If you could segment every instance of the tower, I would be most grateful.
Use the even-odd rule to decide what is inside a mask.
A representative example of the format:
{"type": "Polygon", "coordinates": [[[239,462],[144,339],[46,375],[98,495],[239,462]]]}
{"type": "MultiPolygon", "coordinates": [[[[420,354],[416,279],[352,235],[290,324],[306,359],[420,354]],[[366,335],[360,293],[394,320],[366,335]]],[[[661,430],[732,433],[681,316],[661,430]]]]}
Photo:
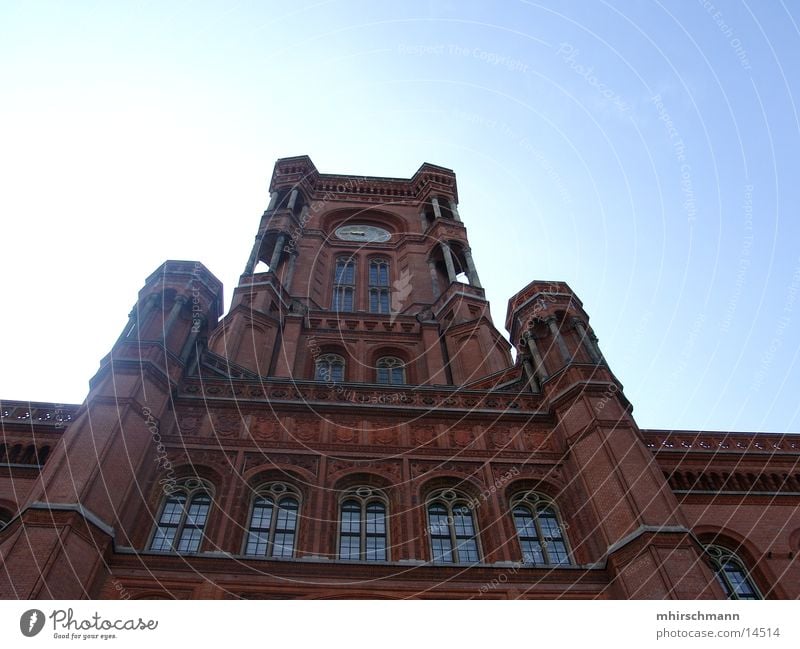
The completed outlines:
{"type": "Polygon", "coordinates": [[[505,325],[516,352],[494,326],[460,213],[454,172],[426,163],[409,179],[322,174],[307,156],[278,159],[269,185],[270,198],[225,316],[220,282],[198,261],[167,261],[146,280],[119,338],[91,381],[86,401],[81,406],[0,402],[4,437],[0,456],[0,532],[0,596],[30,598],[219,598],[452,597],[709,598],[763,596],[797,597],[798,569],[791,549],[799,537],[800,441],[769,437],[774,453],[766,460],[760,452],[765,436],[639,430],[624,391],[603,355],[582,303],[566,283],[533,281],[510,299],[505,325]],[[736,524],[717,520],[702,503],[711,493],[738,499],[736,524]],[[775,538],[750,538],[746,522],[767,515],[775,538]],[[703,459],[709,448],[725,450],[710,466],[703,459]],[[794,526],[779,526],[792,502],[794,526]],[[764,492],[785,496],[765,505],[764,492]]]}
{"type": "Polygon", "coordinates": [[[279,160],[270,183],[271,203],[262,218],[253,247],[223,327],[208,341],[211,352],[224,357],[260,376],[313,380],[319,354],[339,356],[338,381],[367,384],[398,376],[404,386],[463,385],[506,368],[511,362],[507,343],[493,325],[457,205],[457,190],[454,172],[427,163],[409,180],[321,175],[307,156],[279,160]],[[392,358],[393,371],[377,371],[381,358],[392,358]],[[256,272],[264,264],[268,273],[256,272]]]}

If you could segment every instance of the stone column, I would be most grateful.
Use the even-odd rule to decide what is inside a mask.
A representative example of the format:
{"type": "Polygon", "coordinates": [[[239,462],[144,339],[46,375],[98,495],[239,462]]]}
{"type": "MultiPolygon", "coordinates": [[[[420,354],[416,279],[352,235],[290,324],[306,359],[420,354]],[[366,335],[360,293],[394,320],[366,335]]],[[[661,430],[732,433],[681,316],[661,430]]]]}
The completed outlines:
{"type": "Polygon", "coordinates": [[[460,215],[457,208],[457,204],[452,200],[450,200],[449,203],[451,211],[452,214],[455,221],[461,222],[460,215]]]}
{"type": "Polygon", "coordinates": [[[449,246],[446,242],[441,242],[442,249],[445,263],[447,270],[449,283],[456,282],[456,274],[451,250],[449,246]]]}
{"type": "Polygon", "coordinates": [[[278,196],[279,195],[277,191],[276,192],[272,192],[270,195],[270,201],[267,208],[267,211],[271,211],[274,210],[277,202],[278,196]]]}
{"type": "Polygon", "coordinates": [[[528,385],[532,392],[537,393],[539,392],[538,385],[537,386],[535,371],[532,364],[529,356],[523,354],[522,359],[522,363],[523,367],[527,380],[528,385]]]}
{"type": "Polygon", "coordinates": [[[434,211],[434,215],[436,219],[442,218],[441,210],[438,198],[439,197],[435,195],[431,197],[431,203],[434,211]]]}
{"type": "Polygon", "coordinates": [[[186,371],[187,374],[192,374],[196,372],[194,371],[199,371],[199,367],[203,352],[207,347],[207,338],[203,337],[197,341],[197,354],[193,356],[190,355],[191,362],[189,366],[186,371]]]}
{"type": "Polygon", "coordinates": [[[243,273],[245,275],[252,275],[258,260],[264,233],[260,233],[255,236],[255,241],[243,273]]]}
{"type": "Polygon", "coordinates": [[[183,307],[189,300],[186,296],[179,294],[175,296],[175,301],[166,321],[164,327],[162,340],[166,341],[168,338],[172,328],[177,320],[183,307]]]}
{"type": "Polygon", "coordinates": [[[593,363],[598,364],[601,362],[601,358],[591,339],[590,339],[583,323],[578,317],[572,317],[572,323],[574,328],[578,334],[582,345],[584,346],[593,363]]]}
{"type": "Polygon", "coordinates": [[[562,336],[555,317],[551,316],[545,320],[558,347],[564,362],[569,364],[572,360],[571,355],[562,336]]]}
{"type": "Polygon", "coordinates": [[[439,285],[438,274],[436,267],[435,261],[429,258],[428,263],[432,284],[434,300],[437,300],[441,294],[441,290],[439,285]]]}
{"type": "Polygon", "coordinates": [[[527,330],[523,335],[523,341],[528,348],[534,361],[534,371],[541,384],[548,379],[548,374],[541,356],[537,347],[533,333],[527,330]]]}
{"type": "Polygon", "coordinates": [[[298,195],[298,190],[294,188],[291,192],[289,200],[287,204],[287,209],[291,211],[294,209],[298,195]]]}
{"type": "Polygon", "coordinates": [[[473,259],[471,255],[471,248],[466,248],[464,251],[467,267],[470,284],[478,288],[482,288],[478,275],[477,271],[475,267],[473,259]]]}
{"type": "Polygon", "coordinates": [[[426,231],[428,226],[427,219],[426,215],[424,210],[421,210],[419,214],[420,221],[421,225],[421,229],[423,233],[426,231]]]}
{"type": "Polygon", "coordinates": [[[181,363],[185,365],[194,349],[197,338],[206,321],[205,315],[198,315],[193,321],[189,336],[181,351],[180,358],[181,363]]]}
{"type": "Polygon", "coordinates": [[[277,275],[277,269],[282,251],[285,244],[286,236],[284,233],[279,233],[270,259],[269,270],[277,275]]]}

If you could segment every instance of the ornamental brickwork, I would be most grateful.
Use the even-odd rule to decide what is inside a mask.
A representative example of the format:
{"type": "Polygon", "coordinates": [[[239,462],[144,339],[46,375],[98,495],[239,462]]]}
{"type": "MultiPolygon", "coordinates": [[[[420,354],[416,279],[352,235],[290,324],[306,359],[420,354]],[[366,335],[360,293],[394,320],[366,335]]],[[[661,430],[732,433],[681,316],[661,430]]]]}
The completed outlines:
{"type": "Polygon", "coordinates": [[[493,322],[459,210],[455,173],[426,163],[409,179],[321,174],[306,156],[278,160],[270,182],[270,199],[226,314],[220,282],[198,261],[166,261],[147,278],[118,340],[105,358],[82,405],[0,401],[0,598],[43,598],[788,598],[800,598],[800,437],[792,434],[639,430],[622,387],[603,355],[580,298],[563,282],[533,281],[510,299],[505,324],[515,351],[493,322]]]}

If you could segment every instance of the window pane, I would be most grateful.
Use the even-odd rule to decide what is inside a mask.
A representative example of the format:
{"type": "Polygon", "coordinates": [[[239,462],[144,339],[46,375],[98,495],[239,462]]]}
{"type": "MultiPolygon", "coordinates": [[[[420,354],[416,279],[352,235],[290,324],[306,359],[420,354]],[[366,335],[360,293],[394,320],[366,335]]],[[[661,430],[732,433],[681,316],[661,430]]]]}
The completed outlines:
{"type": "Polygon", "coordinates": [[[459,540],[457,547],[458,559],[459,563],[475,563],[479,561],[479,554],[476,540],[474,539],[459,540]]]}
{"type": "Polygon", "coordinates": [[[519,506],[515,508],[513,512],[517,532],[521,540],[530,539],[537,539],[537,534],[533,517],[528,508],[519,506]]]}
{"type": "Polygon", "coordinates": [[[727,577],[736,596],[741,599],[756,599],[756,594],[754,589],[750,583],[743,569],[734,561],[729,560],[723,566],[724,572],[727,577]]]}
{"type": "Polygon", "coordinates": [[[353,500],[348,500],[343,503],[341,507],[340,548],[340,558],[347,560],[357,560],[361,558],[361,506],[360,502],[353,500]]]}
{"type": "Polygon", "coordinates": [[[294,498],[285,498],[278,503],[278,516],[276,526],[276,530],[286,531],[290,531],[294,532],[296,524],[298,503],[294,498]]]}
{"type": "Polygon", "coordinates": [[[202,530],[198,528],[184,528],[179,541],[177,549],[180,552],[196,552],[199,548],[202,535],[202,530]]]}
{"type": "Polygon", "coordinates": [[[272,554],[273,557],[280,558],[290,558],[293,556],[294,538],[295,537],[294,533],[280,533],[276,531],[272,554]]]}
{"type": "Polygon", "coordinates": [[[450,536],[447,512],[446,508],[438,504],[434,504],[429,507],[429,532],[432,537],[441,536],[450,536]]]}
{"type": "Polygon", "coordinates": [[[523,563],[535,565],[543,565],[546,563],[542,551],[542,549],[538,541],[521,540],[521,546],[523,558],[523,563]]]}
{"type": "Polygon", "coordinates": [[[355,501],[347,501],[342,506],[342,532],[356,533],[360,534],[360,523],[361,511],[360,504],[355,501]]]}
{"type": "Polygon", "coordinates": [[[352,288],[348,287],[337,287],[334,292],[333,309],[339,311],[353,311],[353,299],[354,293],[352,288]]]}
{"type": "Polygon", "coordinates": [[[370,263],[369,282],[370,286],[389,286],[389,267],[387,262],[383,261],[374,261],[370,263]]]}
{"type": "Polygon", "coordinates": [[[172,550],[172,545],[177,528],[173,527],[165,528],[159,527],[156,531],[151,546],[151,550],[162,551],[172,550]]]}
{"type": "Polygon", "coordinates": [[[539,512],[538,517],[540,528],[545,541],[553,539],[561,540],[563,537],[556,517],[553,511],[548,509],[539,512]]]}
{"type": "Polygon", "coordinates": [[[205,495],[194,496],[191,502],[187,515],[185,526],[201,527],[201,528],[205,525],[210,505],[210,498],[205,495]]]}
{"type": "Polygon", "coordinates": [[[380,384],[390,384],[390,377],[389,372],[391,371],[387,368],[379,368],[377,371],[377,382],[380,384]]]}
{"type": "Polygon", "coordinates": [[[178,525],[184,510],[184,505],[186,499],[184,495],[178,495],[176,496],[170,496],[166,501],[160,520],[160,524],[165,525],[178,525]]]}
{"type": "Polygon", "coordinates": [[[404,368],[400,367],[396,367],[391,370],[392,374],[392,384],[399,385],[405,383],[404,372],[404,368]]]}
{"type": "Polygon", "coordinates": [[[360,560],[360,536],[350,535],[342,535],[340,545],[340,558],[346,560],[360,560]]]}
{"type": "Polygon", "coordinates": [[[560,541],[547,541],[545,547],[551,564],[568,564],[569,560],[566,545],[560,541]]]}
{"type": "Polygon", "coordinates": [[[268,531],[249,531],[247,538],[247,543],[245,551],[245,554],[257,556],[266,556],[267,551],[269,534],[268,531]]]}
{"type": "Polygon", "coordinates": [[[319,381],[332,382],[341,382],[344,378],[344,361],[338,355],[327,355],[317,360],[315,368],[315,379],[319,381]]]}
{"type": "Polygon", "coordinates": [[[433,563],[452,563],[454,562],[450,537],[432,538],[432,547],[433,563]]]}
{"type": "Polygon", "coordinates": [[[474,536],[474,529],[472,515],[469,509],[465,506],[461,505],[457,505],[453,511],[453,521],[455,533],[457,538],[461,538],[474,536]]]}
{"type": "Polygon", "coordinates": [[[266,530],[270,529],[273,510],[273,502],[271,498],[265,497],[259,497],[254,502],[250,527],[251,529],[266,530]]]}
{"type": "Polygon", "coordinates": [[[447,510],[442,504],[434,503],[429,506],[429,532],[431,539],[432,556],[435,563],[454,563],[452,543],[450,533],[450,527],[447,510]]]}
{"type": "Polygon", "coordinates": [[[366,530],[367,534],[385,534],[385,508],[383,504],[379,503],[370,503],[367,507],[367,513],[366,530]]]}
{"type": "Polygon", "coordinates": [[[259,497],[254,500],[253,508],[245,553],[252,555],[266,556],[267,551],[271,523],[274,508],[274,504],[271,498],[267,497],[259,497]]]}
{"type": "Polygon", "coordinates": [[[272,557],[289,557],[293,556],[293,551],[297,519],[297,512],[299,504],[295,498],[283,498],[278,504],[278,508],[272,552],[272,557]]]}
{"type": "Polygon", "coordinates": [[[535,565],[544,565],[546,562],[538,537],[535,520],[530,510],[524,506],[517,506],[513,511],[514,520],[521,548],[523,563],[535,565]]]}
{"type": "Polygon", "coordinates": [[[366,540],[367,545],[365,559],[368,561],[386,561],[386,548],[385,537],[381,536],[368,536],[366,540]]]}
{"type": "Polygon", "coordinates": [[[380,299],[379,313],[390,313],[390,298],[388,290],[383,290],[379,292],[380,299]]]}
{"type": "Polygon", "coordinates": [[[385,507],[382,503],[376,502],[372,502],[367,505],[366,512],[366,550],[365,559],[369,561],[382,561],[386,560],[386,538],[385,507]]]}
{"type": "Polygon", "coordinates": [[[354,264],[352,260],[337,260],[335,278],[335,284],[344,285],[352,285],[354,282],[354,264]]]}

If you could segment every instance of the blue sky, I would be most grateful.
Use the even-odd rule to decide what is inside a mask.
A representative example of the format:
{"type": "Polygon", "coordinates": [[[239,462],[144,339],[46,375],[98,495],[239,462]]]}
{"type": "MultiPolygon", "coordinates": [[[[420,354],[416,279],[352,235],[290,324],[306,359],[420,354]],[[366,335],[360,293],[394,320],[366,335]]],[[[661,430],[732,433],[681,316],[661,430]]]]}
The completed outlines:
{"type": "Polygon", "coordinates": [[[780,2],[640,2],[427,2],[207,3],[5,2],[0,5],[0,212],[3,216],[3,310],[0,327],[4,347],[0,397],[80,403],[100,360],[121,331],[144,278],[167,258],[201,260],[224,282],[228,301],[251,248],[274,159],[308,153],[321,172],[410,177],[424,160],[456,170],[461,211],[496,323],[501,330],[508,298],[533,279],[566,280],[582,299],[605,356],[624,386],[641,427],[800,431],[800,245],[798,162],[800,127],[797,108],[800,8],[780,2]]]}

